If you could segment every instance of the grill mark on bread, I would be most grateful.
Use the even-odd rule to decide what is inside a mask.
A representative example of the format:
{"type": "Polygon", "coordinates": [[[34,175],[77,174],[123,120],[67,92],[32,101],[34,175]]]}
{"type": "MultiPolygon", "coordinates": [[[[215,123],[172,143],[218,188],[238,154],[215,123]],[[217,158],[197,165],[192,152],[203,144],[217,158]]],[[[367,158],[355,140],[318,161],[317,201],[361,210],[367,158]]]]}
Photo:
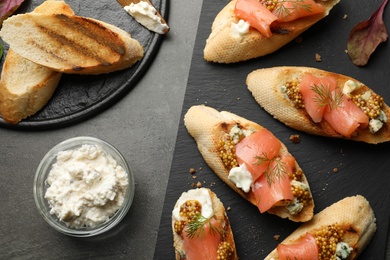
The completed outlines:
{"type": "MultiPolygon", "coordinates": [[[[60,33],[56,30],[51,29],[50,26],[43,25],[38,21],[36,21],[37,27],[52,40],[60,46],[72,49],[73,55],[80,55],[97,61],[104,66],[109,66],[118,59],[125,54],[125,47],[117,34],[111,31],[99,24],[86,18],[73,16],[71,19],[68,15],[59,14],[54,17],[59,20],[60,24],[64,26],[64,30],[68,29],[77,33],[85,35],[88,39],[87,44],[97,45],[102,48],[93,53],[93,49],[84,46],[82,43],[72,39],[66,35],[60,33]],[[108,55],[103,53],[103,57],[98,53],[102,50],[108,52],[108,55]],[[74,20],[76,18],[85,23],[85,26],[79,22],[74,20]],[[110,58],[114,59],[111,62],[104,57],[110,58]]],[[[44,49],[43,45],[35,42],[33,44],[50,55],[57,60],[70,65],[72,69],[78,71],[83,69],[79,66],[70,62],[65,55],[55,51],[44,49]]]]}
{"type": "Polygon", "coordinates": [[[102,45],[108,48],[114,52],[120,55],[124,55],[126,51],[123,41],[119,38],[118,34],[110,30],[98,23],[94,21],[84,17],[75,16],[71,18],[69,16],[62,14],[57,14],[56,18],[62,21],[64,25],[74,30],[78,31],[102,45]]]}

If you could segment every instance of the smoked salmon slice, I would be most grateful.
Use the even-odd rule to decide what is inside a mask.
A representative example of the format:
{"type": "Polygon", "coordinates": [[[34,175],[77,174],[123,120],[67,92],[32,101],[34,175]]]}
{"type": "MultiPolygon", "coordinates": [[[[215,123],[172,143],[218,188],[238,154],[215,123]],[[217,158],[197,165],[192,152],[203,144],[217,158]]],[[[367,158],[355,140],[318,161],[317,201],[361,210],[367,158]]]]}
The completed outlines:
{"type": "Polygon", "coordinates": [[[186,230],[183,230],[184,249],[186,253],[186,259],[189,260],[217,259],[217,254],[218,247],[221,242],[221,236],[219,232],[215,231],[213,232],[210,228],[210,224],[215,228],[219,228],[220,224],[214,219],[211,219],[209,225],[208,223],[204,225],[202,234],[198,236],[194,237],[190,237],[186,230]]]}
{"type": "Polygon", "coordinates": [[[326,89],[326,91],[332,91],[336,88],[337,84],[336,80],[332,77],[316,77],[309,73],[305,73],[302,77],[300,84],[299,89],[302,95],[306,111],[314,122],[317,123],[321,122],[324,113],[325,105],[320,103],[316,101],[321,98],[319,96],[313,89],[315,87],[326,89]]]}
{"type": "Polygon", "coordinates": [[[262,4],[256,0],[238,0],[235,6],[234,13],[237,17],[249,23],[252,27],[256,29],[266,37],[268,38],[272,36],[272,33],[270,27],[271,23],[277,20],[279,18],[271,12],[262,4]]]}
{"type": "Polygon", "coordinates": [[[317,246],[315,237],[309,233],[307,233],[297,241],[297,243],[289,245],[281,244],[278,245],[277,248],[278,255],[280,260],[289,260],[293,259],[306,260],[319,260],[319,251],[317,246]]]}
{"type": "Polygon", "coordinates": [[[283,22],[287,22],[295,20],[304,17],[324,12],[325,9],[323,5],[319,4],[312,0],[295,0],[290,1],[280,1],[273,12],[278,18],[278,21],[283,22]]]}
{"type": "MultiPolygon", "coordinates": [[[[328,105],[325,109],[324,115],[324,119],[339,133],[348,138],[354,133],[357,128],[361,126],[363,128],[367,127],[369,120],[368,116],[352,101],[343,95],[342,103],[337,106],[331,109],[328,105]]],[[[333,91],[333,96],[338,95],[334,93],[337,90],[333,91]]]]}
{"type": "Polygon", "coordinates": [[[251,173],[253,180],[257,180],[267,169],[269,166],[270,160],[276,156],[279,152],[281,147],[280,141],[267,129],[264,128],[246,137],[239,142],[236,146],[236,154],[237,160],[240,165],[245,164],[249,172],[251,173]]]}
{"type": "Polygon", "coordinates": [[[241,140],[236,146],[236,152],[237,160],[240,165],[245,164],[247,169],[251,173],[254,183],[252,189],[254,200],[261,213],[265,212],[283,200],[290,201],[294,199],[291,189],[291,185],[289,176],[292,172],[296,160],[291,156],[275,157],[279,154],[281,147],[281,142],[268,130],[264,128],[248,136],[241,140]]]}

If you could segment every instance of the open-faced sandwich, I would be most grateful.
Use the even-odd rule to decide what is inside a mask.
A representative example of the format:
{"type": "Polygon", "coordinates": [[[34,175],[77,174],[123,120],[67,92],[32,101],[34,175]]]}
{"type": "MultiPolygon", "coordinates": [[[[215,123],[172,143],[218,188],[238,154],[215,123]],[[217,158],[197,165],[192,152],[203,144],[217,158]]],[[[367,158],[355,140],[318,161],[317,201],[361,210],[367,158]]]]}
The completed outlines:
{"type": "Polygon", "coordinates": [[[224,206],[215,193],[207,188],[192,189],[183,193],[177,201],[172,212],[172,225],[175,253],[175,260],[208,259],[219,259],[234,260],[238,259],[232,231],[224,206]]]}
{"type": "Polygon", "coordinates": [[[390,109],[384,102],[383,98],[361,82],[348,76],[308,67],[274,67],[254,71],[249,74],[246,82],[249,89],[257,102],[269,113],[288,126],[308,133],[317,135],[342,138],[376,144],[390,140],[390,109]]]}
{"type": "Polygon", "coordinates": [[[293,259],[324,260],[340,260],[347,259],[349,260],[356,259],[359,255],[369,243],[376,230],[376,221],[374,213],[368,201],[360,195],[345,198],[333,204],[314,216],[310,222],[305,223],[279,244],[264,260],[289,260],[293,259]]]}
{"type": "Polygon", "coordinates": [[[288,151],[285,145],[267,129],[256,123],[226,111],[219,112],[213,108],[202,105],[190,107],[184,118],[184,123],[188,131],[195,141],[202,156],[213,171],[231,188],[250,202],[258,207],[261,213],[267,212],[298,222],[304,222],[309,220],[313,217],[314,203],[307,179],[295,159],[288,151]]]}
{"type": "Polygon", "coordinates": [[[279,49],[305,31],[317,22],[329,14],[330,11],[340,0],[232,0],[224,7],[216,17],[212,25],[211,32],[206,42],[204,53],[204,59],[207,61],[221,63],[232,63],[251,59],[269,54],[279,49]]]}

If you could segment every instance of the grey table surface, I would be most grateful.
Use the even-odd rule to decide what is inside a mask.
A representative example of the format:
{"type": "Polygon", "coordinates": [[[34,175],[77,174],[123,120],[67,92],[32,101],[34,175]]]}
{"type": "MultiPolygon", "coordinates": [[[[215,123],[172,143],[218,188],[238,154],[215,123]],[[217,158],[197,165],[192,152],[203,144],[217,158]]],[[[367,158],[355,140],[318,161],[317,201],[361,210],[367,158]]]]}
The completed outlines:
{"type": "Polygon", "coordinates": [[[170,1],[169,22],[171,30],[162,43],[161,47],[149,69],[133,90],[109,109],[90,119],[72,126],[55,130],[34,132],[9,130],[0,128],[0,259],[152,259],[171,165],[177,132],[187,81],[200,13],[202,0],[170,1]],[[40,216],[35,206],[32,189],[35,170],[46,152],[59,142],[72,137],[85,135],[100,138],[109,142],[121,151],[135,172],[136,190],[133,204],[123,221],[110,232],[96,237],[83,239],[65,236],[50,228],[40,216]]]}
{"type": "Polygon", "coordinates": [[[50,131],[28,132],[0,128],[0,259],[86,259],[90,258],[113,259],[152,259],[164,200],[177,132],[187,81],[202,2],[201,0],[192,0],[184,1],[174,0],[170,2],[168,22],[171,28],[149,69],[135,87],[122,99],[107,110],[88,120],[72,126],[50,131]],[[93,238],[81,239],[66,236],[50,228],[39,214],[36,208],[33,197],[33,178],[40,161],[46,152],[59,142],[72,137],[85,135],[100,138],[110,143],[120,150],[131,166],[135,174],[136,190],[133,204],[124,220],[111,232],[93,238]]]}

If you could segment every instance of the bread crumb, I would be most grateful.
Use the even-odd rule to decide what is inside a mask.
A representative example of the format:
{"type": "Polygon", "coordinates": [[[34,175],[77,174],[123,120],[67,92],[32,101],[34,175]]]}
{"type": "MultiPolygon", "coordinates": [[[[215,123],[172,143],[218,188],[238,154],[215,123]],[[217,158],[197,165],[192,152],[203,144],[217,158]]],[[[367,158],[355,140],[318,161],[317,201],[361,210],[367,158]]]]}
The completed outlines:
{"type": "Polygon", "coordinates": [[[194,168],[190,168],[189,173],[193,174],[197,172],[196,171],[194,168]]]}
{"type": "Polygon", "coordinates": [[[192,178],[195,179],[198,177],[195,175],[193,175],[192,178]]]}
{"type": "Polygon", "coordinates": [[[348,54],[348,50],[347,49],[343,51],[346,52],[344,53],[348,54]]]}
{"type": "Polygon", "coordinates": [[[300,135],[296,134],[294,135],[292,135],[290,136],[290,140],[291,142],[296,144],[300,142],[300,135]]]}
{"type": "Polygon", "coordinates": [[[275,241],[278,241],[280,239],[280,235],[274,235],[273,237],[275,241]]]}
{"type": "Polygon", "coordinates": [[[336,166],[333,170],[334,173],[337,173],[338,172],[338,168],[336,166]]]}
{"type": "Polygon", "coordinates": [[[317,52],[315,55],[315,59],[317,62],[321,62],[322,61],[321,57],[317,52]]]}
{"type": "Polygon", "coordinates": [[[296,37],[295,40],[297,43],[302,43],[303,42],[303,38],[301,37],[296,37]]]}
{"type": "Polygon", "coordinates": [[[345,21],[348,17],[348,15],[346,14],[344,14],[343,18],[345,21]]]}
{"type": "Polygon", "coordinates": [[[230,211],[231,209],[231,207],[229,205],[227,208],[227,211],[230,211]]]}
{"type": "Polygon", "coordinates": [[[201,188],[202,186],[201,182],[197,182],[196,186],[197,188],[201,188]]]}

